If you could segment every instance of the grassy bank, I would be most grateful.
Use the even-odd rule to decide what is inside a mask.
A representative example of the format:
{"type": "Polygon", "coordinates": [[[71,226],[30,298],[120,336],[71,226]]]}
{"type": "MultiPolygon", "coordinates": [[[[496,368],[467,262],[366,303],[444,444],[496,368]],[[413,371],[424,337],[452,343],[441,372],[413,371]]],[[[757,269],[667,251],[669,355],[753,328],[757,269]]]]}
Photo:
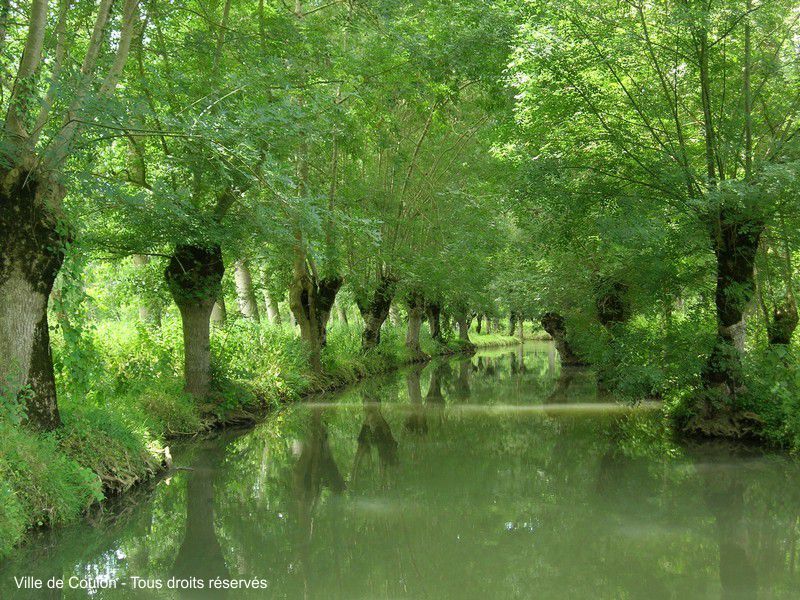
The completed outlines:
{"type": "MultiPolygon", "coordinates": [[[[360,350],[360,327],[332,326],[323,359],[324,375],[315,377],[307,369],[306,353],[291,327],[265,327],[243,322],[232,323],[212,338],[216,387],[207,404],[199,405],[182,391],[178,322],[167,322],[157,332],[138,325],[115,324],[82,333],[69,354],[58,344],[55,351],[64,428],[50,434],[37,434],[12,425],[19,416],[17,404],[3,400],[4,419],[0,419],[0,558],[10,552],[30,528],[61,525],[79,517],[89,506],[155,475],[169,463],[168,440],[195,435],[225,423],[251,421],[271,407],[310,394],[335,388],[400,367],[412,359],[403,345],[404,330],[386,325],[379,348],[364,355],[360,350]]],[[[464,348],[456,341],[438,345],[424,332],[421,343],[428,355],[456,353],[464,348]]],[[[494,347],[518,343],[516,338],[497,334],[481,335],[471,334],[476,347],[494,347]]]]}

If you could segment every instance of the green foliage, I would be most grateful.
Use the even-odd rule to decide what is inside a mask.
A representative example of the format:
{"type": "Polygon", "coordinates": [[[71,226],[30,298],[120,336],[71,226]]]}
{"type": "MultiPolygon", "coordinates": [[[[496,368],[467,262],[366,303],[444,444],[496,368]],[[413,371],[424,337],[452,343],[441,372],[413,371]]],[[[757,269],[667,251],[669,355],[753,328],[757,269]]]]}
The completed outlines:
{"type": "Polygon", "coordinates": [[[92,503],[102,499],[101,482],[97,475],[74,459],[64,453],[55,437],[46,435],[33,435],[30,431],[0,423],[0,495],[9,500],[0,504],[0,523],[3,527],[0,536],[7,551],[25,529],[31,527],[62,524],[75,518],[92,503]]]}
{"type": "MultiPolygon", "coordinates": [[[[86,507],[107,495],[121,492],[157,473],[164,460],[164,448],[172,437],[197,434],[218,423],[233,420],[302,396],[338,387],[396,368],[409,361],[402,328],[384,327],[381,344],[368,354],[361,353],[359,327],[332,324],[323,357],[324,375],[316,377],[309,372],[307,351],[291,326],[275,327],[234,319],[212,338],[215,384],[207,404],[200,405],[182,390],[182,381],[178,378],[180,353],[170,349],[180,344],[177,323],[168,316],[159,330],[134,323],[102,323],[84,334],[90,346],[99,350],[84,357],[86,369],[104,376],[94,381],[89,395],[84,395],[81,383],[68,376],[59,379],[64,426],[54,435],[35,434],[0,420],[0,498],[7,499],[0,509],[0,556],[8,552],[28,527],[44,524],[59,524],[77,518],[86,507]]],[[[428,354],[449,353],[459,346],[440,346],[423,334],[421,343],[428,354]]],[[[500,345],[514,339],[496,335],[475,337],[478,344],[500,345]]],[[[57,364],[64,365],[60,356],[63,340],[55,344],[57,364]]]]}
{"type": "Polygon", "coordinates": [[[771,443],[796,450],[800,450],[800,369],[798,369],[797,350],[793,348],[775,348],[770,351],[750,356],[747,371],[749,375],[747,389],[740,400],[743,408],[757,414],[764,422],[764,434],[771,443]]]}

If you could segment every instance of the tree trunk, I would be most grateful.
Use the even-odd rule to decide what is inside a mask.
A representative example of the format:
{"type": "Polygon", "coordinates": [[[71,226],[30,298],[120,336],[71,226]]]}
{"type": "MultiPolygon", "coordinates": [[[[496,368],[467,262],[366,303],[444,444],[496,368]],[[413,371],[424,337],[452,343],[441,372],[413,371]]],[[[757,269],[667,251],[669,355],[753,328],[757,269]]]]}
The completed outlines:
{"type": "Polygon", "coordinates": [[[456,317],[459,336],[463,351],[470,353],[475,353],[476,347],[471,341],[469,335],[469,329],[471,318],[468,312],[464,311],[465,312],[458,313],[456,317]]]}
{"type": "Polygon", "coordinates": [[[478,313],[476,317],[477,321],[476,322],[476,331],[477,335],[482,333],[482,329],[483,315],[479,313],[478,313]]]}
{"type": "Polygon", "coordinates": [[[237,299],[240,312],[244,318],[254,320],[260,323],[260,317],[257,303],[253,287],[251,271],[246,260],[237,260],[234,266],[234,276],[237,293],[237,299]]]}
{"type": "Polygon", "coordinates": [[[375,291],[369,303],[362,312],[365,321],[365,325],[362,334],[362,351],[367,351],[378,346],[380,340],[381,328],[389,313],[391,304],[396,288],[396,281],[392,276],[382,275],[379,281],[375,291]]]}
{"type": "Polygon", "coordinates": [[[164,272],[171,293],[179,309],[182,319],[184,346],[184,370],[185,390],[199,400],[207,396],[211,380],[210,330],[209,321],[216,300],[220,295],[224,267],[220,247],[215,245],[209,248],[188,244],[177,245],[164,272]]]}
{"type": "Polygon", "coordinates": [[[331,309],[342,283],[341,277],[334,277],[324,278],[317,280],[307,267],[304,253],[300,252],[296,257],[294,268],[294,277],[289,289],[290,307],[293,315],[301,329],[301,337],[308,345],[310,352],[310,364],[313,371],[317,373],[322,373],[321,352],[327,341],[326,336],[326,331],[331,309]]]}
{"type": "Polygon", "coordinates": [[[265,282],[265,286],[263,292],[265,306],[268,319],[271,324],[276,325],[280,325],[282,321],[278,305],[268,289],[265,282]]]}
{"type": "Polygon", "coordinates": [[[763,225],[745,217],[724,212],[713,228],[717,269],[717,282],[715,300],[717,323],[717,335],[714,346],[702,373],[704,386],[721,390],[725,396],[734,395],[741,384],[741,348],[744,331],[744,313],[755,291],[754,264],[763,225]]]}
{"type": "Polygon", "coordinates": [[[430,331],[432,339],[439,343],[444,343],[441,327],[441,307],[438,303],[432,302],[427,302],[426,309],[430,331]]]}
{"type": "Polygon", "coordinates": [[[213,305],[210,319],[212,324],[216,327],[223,327],[227,320],[227,312],[224,298],[221,294],[215,301],[213,305]]]}
{"type": "Polygon", "coordinates": [[[520,317],[518,321],[518,336],[521,341],[525,341],[524,321],[524,317],[520,317]]]}
{"type": "Polygon", "coordinates": [[[37,180],[35,173],[0,170],[0,309],[0,385],[6,386],[11,395],[26,399],[27,422],[42,429],[52,430],[61,424],[57,403],[54,373],[50,346],[47,307],[55,279],[63,262],[66,237],[60,224],[59,206],[64,194],[63,189],[53,182],[37,180]]]}
{"type": "Polygon", "coordinates": [[[423,318],[423,302],[421,296],[413,294],[409,297],[408,308],[408,326],[405,344],[414,361],[423,361],[429,358],[421,349],[419,337],[423,318]]]}
{"type": "Polygon", "coordinates": [[[541,324],[544,330],[553,338],[554,344],[560,355],[561,359],[562,365],[571,366],[581,365],[585,364],[573,351],[566,338],[567,333],[564,318],[557,313],[551,312],[541,316],[541,324]]]}
{"type": "Polygon", "coordinates": [[[508,336],[514,336],[516,332],[517,314],[512,310],[509,315],[509,325],[508,336]]]}

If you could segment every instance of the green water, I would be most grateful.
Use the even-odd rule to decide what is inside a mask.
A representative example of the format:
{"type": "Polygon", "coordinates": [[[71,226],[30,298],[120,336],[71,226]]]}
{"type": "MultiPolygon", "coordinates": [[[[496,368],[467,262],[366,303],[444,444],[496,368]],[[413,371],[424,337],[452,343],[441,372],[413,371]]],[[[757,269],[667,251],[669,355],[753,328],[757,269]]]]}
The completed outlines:
{"type": "Polygon", "coordinates": [[[285,409],[253,430],[232,432],[176,450],[176,469],[156,483],[94,513],[80,525],[40,535],[0,568],[0,598],[453,598],[800,598],[797,550],[800,508],[800,471],[796,463],[780,454],[722,444],[680,444],[663,435],[658,405],[645,404],[633,409],[598,395],[592,375],[580,369],[560,369],[551,346],[544,343],[416,368],[285,409]],[[167,588],[171,579],[258,583],[260,589],[174,591],[167,588]],[[13,575],[64,579],[64,590],[19,591],[13,575]],[[117,589],[68,589],[79,581],[116,581],[117,589]],[[132,589],[133,576],[159,584],[162,590],[132,589]]]}

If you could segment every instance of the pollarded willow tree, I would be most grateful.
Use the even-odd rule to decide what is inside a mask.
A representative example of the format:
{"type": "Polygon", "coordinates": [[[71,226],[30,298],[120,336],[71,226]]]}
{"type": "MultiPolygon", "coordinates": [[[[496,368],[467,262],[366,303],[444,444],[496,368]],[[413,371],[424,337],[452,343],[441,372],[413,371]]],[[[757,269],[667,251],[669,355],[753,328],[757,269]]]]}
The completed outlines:
{"type": "Polygon", "coordinates": [[[374,236],[349,241],[346,252],[356,299],[365,322],[361,348],[368,350],[379,344],[381,328],[399,292],[401,303],[407,303],[412,320],[409,347],[418,354],[416,338],[423,309],[428,307],[434,337],[439,339],[438,316],[442,304],[438,292],[448,286],[434,275],[448,269],[442,262],[450,259],[436,232],[450,218],[448,234],[456,238],[476,233],[460,218],[465,200],[490,197],[470,173],[478,172],[490,148],[485,139],[494,122],[494,117],[508,106],[500,81],[508,50],[509,29],[505,13],[497,7],[463,2],[443,4],[426,1],[379,7],[391,28],[388,36],[385,29],[365,41],[366,53],[391,58],[379,84],[361,89],[356,107],[361,121],[367,124],[362,136],[367,153],[356,162],[352,196],[366,199],[353,207],[352,216],[377,225],[374,236]]]}
{"type": "Polygon", "coordinates": [[[27,416],[30,422],[48,430],[60,424],[48,330],[47,309],[51,291],[72,235],[73,225],[65,217],[62,204],[67,193],[66,174],[71,168],[75,144],[109,107],[128,58],[131,43],[140,21],[138,0],[87,2],[33,0],[15,5],[4,2],[5,16],[13,10],[14,18],[3,21],[0,38],[4,66],[12,75],[1,80],[3,123],[0,146],[0,350],[0,381],[12,394],[27,398],[27,416]]]}
{"type": "Polygon", "coordinates": [[[716,337],[701,376],[708,393],[701,395],[688,428],[714,433],[747,426],[736,409],[735,397],[741,386],[741,355],[744,312],[754,293],[754,263],[763,234],[772,228],[780,208],[775,190],[777,175],[796,173],[796,134],[798,126],[796,39],[800,22],[793,2],[707,2],[608,2],[601,0],[536,7],[521,29],[511,71],[518,94],[518,119],[524,130],[525,151],[531,156],[557,159],[558,168],[572,170],[635,191],[641,202],[691,216],[702,228],[714,262],[716,337]]]}

